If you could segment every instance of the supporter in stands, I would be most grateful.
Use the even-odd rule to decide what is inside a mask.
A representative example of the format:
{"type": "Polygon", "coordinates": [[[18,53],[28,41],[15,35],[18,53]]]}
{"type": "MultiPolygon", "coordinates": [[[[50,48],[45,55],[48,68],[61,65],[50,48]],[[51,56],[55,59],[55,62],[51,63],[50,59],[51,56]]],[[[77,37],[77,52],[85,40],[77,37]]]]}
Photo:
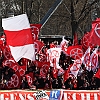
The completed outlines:
{"type": "MultiPolygon", "coordinates": [[[[94,75],[93,71],[91,71],[89,72],[84,65],[82,65],[77,77],[78,78],[73,77],[73,76],[68,78],[64,83],[63,80],[63,75],[59,76],[56,78],[55,79],[51,73],[53,72],[53,68],[51,66],[50,69],[50,73],[49,70],[46,78],[42,78],[40,74],[40,70],[38,66],[33,63],[35,62],[28,62],[31,63],[27,66],[27,70],[25,74],[30,73],[28,72],[32,72],[34,73],[33,88],[36,89],[67,89],[71,90],[75,89],[80,90],[95,90],[100,89],[100,79],[94,77],[94,75]]],[[[11,68],[8,67],[10,66],[3,66],[3,59],[0,59],[0,90],[5,89],[4,86],[9,79],[10,79],[14,72],[11,68]]],[[[63,69],[64,70],[68,69],[70,64],[74,63],[73,62],[71,57],[67,56],[62,52],[60,58],[59,65],[61,65],[63,69]]],[[[30,89],[30,88],[26,79],[27,78],[23,76],[22,79],[22,81],[20,89],[30,89]]],[[[21,61],[19,61],[19,65],[23,65],[21,61]]]]}
{"type": "Polygon", "coordinates": [[[28,89],[29,87],[27,80],[25,76],[23,76],[21,85],[21,89],[28,89]]]}
{"type": "Polygon", "coordinates": [[[69,77],[69,79],[65,81],[64,85],[65,83],[65,89],[72,90],[73,89],[72,78],[73,77],[69,77]]]}

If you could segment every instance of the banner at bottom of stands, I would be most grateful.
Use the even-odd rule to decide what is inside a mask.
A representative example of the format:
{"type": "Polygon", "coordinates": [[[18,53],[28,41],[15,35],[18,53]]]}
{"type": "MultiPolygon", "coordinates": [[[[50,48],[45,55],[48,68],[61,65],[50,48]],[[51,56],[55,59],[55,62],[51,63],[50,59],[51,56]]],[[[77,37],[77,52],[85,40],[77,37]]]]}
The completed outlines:
{"type": "Polygon", "coordinates": [[[0,100],[100,100],[100,91],[98,90],[96,91],[95,89],[94,91],[92,90],[93,91],[83,90],[49,90],[51,91],[43,90],[30,91],[20,90],[6,90],[4,91],[0,91],[0,100]]]}

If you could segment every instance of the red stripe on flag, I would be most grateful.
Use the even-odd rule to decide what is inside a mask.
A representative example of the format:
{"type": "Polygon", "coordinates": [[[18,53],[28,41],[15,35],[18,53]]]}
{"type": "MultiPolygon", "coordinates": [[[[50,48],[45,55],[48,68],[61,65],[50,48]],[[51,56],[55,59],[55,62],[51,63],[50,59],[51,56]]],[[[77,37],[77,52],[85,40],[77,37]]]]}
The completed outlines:
{"type": "Polygon", "coordinates": [[[7,40],[7,44],[13,46],[21,46],[31,44],[33,44],[33,41],[31,32],[30,28],[26,29],[25,29],[17,31],[10,31],[4,30],[4,31],[6,35],[7,40]]]}

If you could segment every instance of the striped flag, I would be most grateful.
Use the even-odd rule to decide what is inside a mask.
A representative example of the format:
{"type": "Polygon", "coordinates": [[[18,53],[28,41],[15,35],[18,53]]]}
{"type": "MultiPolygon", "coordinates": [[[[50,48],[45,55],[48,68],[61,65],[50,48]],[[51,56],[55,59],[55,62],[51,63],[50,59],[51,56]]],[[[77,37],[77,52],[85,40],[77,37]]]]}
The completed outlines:
{"type": "Polygon", "coordinates": [[[32,60],[32,61],[35,60],[35,52],[32,36],[30,26],[28,19],[26,14],[21,14],[23,15],[20,15],[12,17],[2,19],[2,26],[6,35],[7,46],[8,45],[9,45],[11,52],[11,53],[15,60],[16,61],[18,62],[21,58],[26,58],[32,60]]]}

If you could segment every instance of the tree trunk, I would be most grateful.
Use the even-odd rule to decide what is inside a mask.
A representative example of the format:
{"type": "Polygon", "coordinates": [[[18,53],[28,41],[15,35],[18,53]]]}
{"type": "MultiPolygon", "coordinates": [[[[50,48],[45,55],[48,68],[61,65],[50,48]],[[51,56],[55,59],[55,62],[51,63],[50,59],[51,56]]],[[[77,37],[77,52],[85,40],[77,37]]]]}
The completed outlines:
{"type": "Polygon", "coordinates": [[[72,33],[72,40],[74,36],[74,35],[76,32],[78,27],[78,23],[75,17],[74,8],[73,4],[73,0],[71,0],[71,21],[72,33]]]}

